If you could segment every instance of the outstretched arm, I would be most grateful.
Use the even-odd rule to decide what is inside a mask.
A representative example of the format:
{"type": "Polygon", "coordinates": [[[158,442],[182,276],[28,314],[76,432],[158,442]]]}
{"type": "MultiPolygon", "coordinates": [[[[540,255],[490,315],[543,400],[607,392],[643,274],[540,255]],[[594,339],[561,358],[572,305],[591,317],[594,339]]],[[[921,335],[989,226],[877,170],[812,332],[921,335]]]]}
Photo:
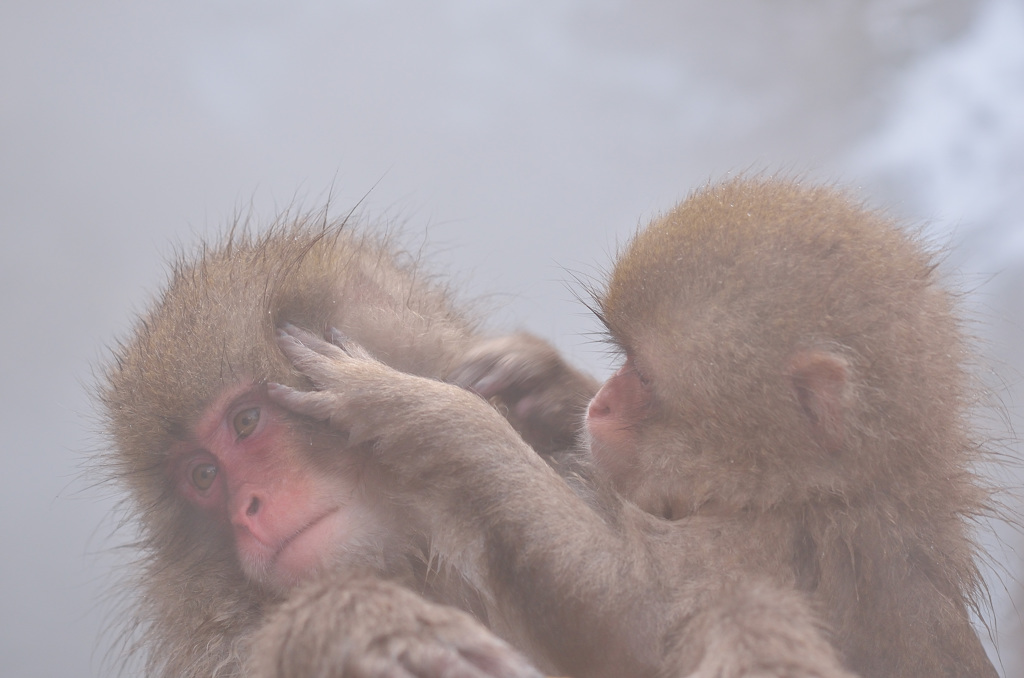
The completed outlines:
{"type": "Polygon", "coordinates": [[[350,453],[366,455],[367,464],[382,473],[424,531],[437,555],[450,559],[478,590],[494,594],[487,611],[489,624],[532,655],[550,657],[552,664],[572,675],[590,677],[687,675],[729,678],[748,676],[847,678],[800,593],[776,590],[768,581],[745,581],[744,571],[716,561],[716,533],[730,529],[724,522],[711,530],[660,520],[620,502],[618,511],[598,512],[579,497],[522,439],[509,424],[480,398],[449,384],[397,372],[376,361],[358,347],[339,340],[334,344],[294,327],[284,329],[278,343],[297,368],[312,380],[315,391],[302,391],[269,384],[270,398],[293,412],[322,420],[347,436],[350,453]]]}
{"type": "Polygon", "coordinates": [[[494,592],[494,606],[488,610],[489,623],[529,651],[551,657],[556,665],[576,675],[645,675],[659,665],[661,632],[668,619],[646,549],[635,531],[620,530],[584,502],[522,439],[511,425],[478,396],[446,383],[400,373],[376,361],[352,343],[337,345],[291,326],[280,333],[279,345],[295,366],[312,380],[315,390],[301,391],[274,384],[268,386],[269,397],[294,413],[322,420],[348,436],[348,450],[365,455],[370,468],[386,475],[388,485],[421,523],[434,551],[452,562],[480,590],[494,592]],[[628,640],[622,629],[632,625],[646,630],[628,640]]]}

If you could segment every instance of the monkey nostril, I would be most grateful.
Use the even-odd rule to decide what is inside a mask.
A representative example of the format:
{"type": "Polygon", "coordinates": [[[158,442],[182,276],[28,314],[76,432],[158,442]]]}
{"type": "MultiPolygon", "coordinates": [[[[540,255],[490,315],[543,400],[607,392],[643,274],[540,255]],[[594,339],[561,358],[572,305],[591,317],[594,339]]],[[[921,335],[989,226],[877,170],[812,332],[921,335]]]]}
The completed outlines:
{"type": "Polygon", "coordinates": [[[255,515],[260,509],[260,501],[257,497],[253,497],[249,505],[246,510],[246,515],[251,516],[255,515]]]}

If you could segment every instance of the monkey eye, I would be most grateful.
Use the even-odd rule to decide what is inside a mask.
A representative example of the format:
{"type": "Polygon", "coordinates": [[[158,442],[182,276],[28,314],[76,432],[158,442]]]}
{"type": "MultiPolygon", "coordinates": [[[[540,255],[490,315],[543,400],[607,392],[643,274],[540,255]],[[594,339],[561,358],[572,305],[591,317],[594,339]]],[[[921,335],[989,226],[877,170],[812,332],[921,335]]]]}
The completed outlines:
{"type": "Polygon", "coordinates": [[[233,422],[234,429],[239,439],[245,438],[252,434],[256,427],[260,419],[260,408],[254,407],[242,411],[235,415],[233,422]]]}
{"type": "Polygon", "coordinates": [[[217,474],[217,466],[209,463],[195,465],[190,474],[191,480],[195,487],[201,491],[206,491],[211,487],[217,474]]]}

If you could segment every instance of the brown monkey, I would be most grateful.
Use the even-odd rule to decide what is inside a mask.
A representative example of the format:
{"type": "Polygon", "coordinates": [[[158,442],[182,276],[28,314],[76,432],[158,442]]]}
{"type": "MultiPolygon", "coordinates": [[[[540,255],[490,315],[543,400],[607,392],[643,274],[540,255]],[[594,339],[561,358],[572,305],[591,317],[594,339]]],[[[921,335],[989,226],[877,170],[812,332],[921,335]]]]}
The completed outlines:
{"type": "Polygon", "coordinates": [[[812,596],[848,666],[866,676],[995,676],[995,672],[969,620],[981,585],[969,523],[986,510],[988,496],[972,467],[981,457],[969,420],[972,397],[966,367],[969,352],[953,296],[937,279],[935,255],[884,216],[864,209],[832,189],[771,180],[735,180],[695,195],[637,236],[622,255],[598,304],[600,316],[626,362],[591,402],[587,421],[592,455],[620,492],[651,513],[693,521],[734,517],[735,528],[719,542],[734,559],[760,560],[767,574],[812,596]]]}
{"type": "MultiPolygon", "coordinates": [[[[518,610],[534,633],[531,647],[556,634],[568,666],[580,675],[682,675],[823,675],[832,669],[813,627],[815,615],[826,623],[846,665],[866,676],[996,676],[969,619],[980,585],[969,521],[986,510],[987,494],[971,468],[981,453],[968,421],[971,394],[964,364],[969,356],[952,294],[940,286],[933,254],[883,216],[863,209],[834,190],[774,180],[736,180],[698,193],[638,235],[621,256],[596,308],[626,362],[593,399],[587,417],[588,448],[601,472],[631,504],[620,505],[598,490],[585,494],[601,519],[595,522],[507,430],[507,425],[444,386],[395,373],[302,333],[290,332],[281,345],[320,390],[304,393],[272,386],[270,397],[287,408],[324,420],[374,451],[372,457],[439,533],[444,520],[477,517],[479,532],[475,540],[463,532],[436,537],[434,547],[489,582],[507,613],[518,610]],[[426,498],[421,479],[436,480],[426,498]]],[[[490,383],[514,381],[506,365],[490,383]]]]}
{"type": "MultiPolygon", "coordinates": [[[[463,612],[430,603],[399,585],[486,617],[483,600],[447,562],[433,561],[428,536],[406,520],[402,506],[357,460],[337,454],[346,442],[322,425],[296,418],[266,399],[267,381],[302,384],[275,345],[275,328],[286,321],[313,328],[338,327],[399,370],[440,379],[460,369],[462,357],[480,346],[512,351],[521,343],[536,351],[542,344],[521,334],[505,340],[484,337],[468,316],[453,306],[447,291],[383,238],[354,232],[343,224],[318,225],[310,218],[277,225],[261,236],[239,232],[176,263],[166,290],[116,351],[99,391],[113,448],[104,470],[130,490],[127,518],[138,522],[140,558],[125,638],[130,652],[145,655],[147,676],[238,676],[250,662],[256,675],[377,675],[405,670],[428,677],[463,671],[468,675],[536,676],[526,661],[463,612]],[[269,650],[250,641],[260,626],[280,629],[290,619],[288,650],[305,663],[279,667],[269,650]],[[321,635],[297,631],[312,616],[321,635]]],[[[579,372],[563,369],[561,404],[574,399],[581,413],[597,385],[579,372]]],[[[529,430],[546,453],[571,435],[571,418],[529,430]]]]}

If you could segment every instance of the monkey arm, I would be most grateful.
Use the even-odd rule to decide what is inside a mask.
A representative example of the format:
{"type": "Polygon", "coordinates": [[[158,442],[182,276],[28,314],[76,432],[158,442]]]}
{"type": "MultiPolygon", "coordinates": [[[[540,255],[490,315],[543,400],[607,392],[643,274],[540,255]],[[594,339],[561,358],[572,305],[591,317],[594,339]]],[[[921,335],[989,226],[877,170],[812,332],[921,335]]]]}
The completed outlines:
{"type": "Polygon", "coordinates": [[[307,676],[370,678],[386,675],[445,676],[459,675],[486,678],[542,678],[526,659],[461,610],[428,601],[394,583],[371,577],[349,576],[336,573],[301,586],[271,612],[251,639],[251,651],[245,675],[254,678],[303,678],[307,676]]]}
{"type": "Polygon", "coordinates": [[[672,616],[661,587],[664,578],[651,572],[654,562],[638,531],[622,529],[583,501],[482,398],[448,384],[400,373],[374,360],[354,345],[337,346],[296,328],[288,328],[279,335],[279,345],[296,367],[313,381],[315,391],[299,391],[272,383],[267,394],[280,405],[300,415],[328,421],[330,426],[347,433],[350,453],[367,450],[367,461],[386,475],[386,483],[412,511],[439,556],[447,560],[479,590],[491,593],[488,622],[533,656],[550,656],[554,665],[573,674],[591,676],[652,675],[661,661],[663,636],[672,616]]]}
{"type": "Polygon", "coordinates": [[[471,348],[448,374],[445,380],[473,391],[493,404],[507,419],[533,449],[543,456],[553,455],[570,449],[574,446],[587,404],[600,386],[594,378],[574,368],[546,341],[525,332],[484,339],[471,348]]]}
{"type": "Polygon", "coordinates": [[[720,572],[721,557],[710,535],[650,516],[632,505],[610,499],[599,510],[581,498],[483,400],[450,385],[393,371],[352,344],[337,346],[293,327],[278,335],[282,350],[319,390],[299,391],[271,383],[269,397],[293,412],[323,420],[348,434],[349,451],[364,450],[422,524],[435,552],[467,577],[477,590],[491,593],[488,623],[534,657],[545,656],[558,668],[576,676],[649,676],[690,673],[701,678],[757,675],[802,678],[848,678],[801,595],[781,591],[762,579],[738,581],[736,572],[720,572]]]}

